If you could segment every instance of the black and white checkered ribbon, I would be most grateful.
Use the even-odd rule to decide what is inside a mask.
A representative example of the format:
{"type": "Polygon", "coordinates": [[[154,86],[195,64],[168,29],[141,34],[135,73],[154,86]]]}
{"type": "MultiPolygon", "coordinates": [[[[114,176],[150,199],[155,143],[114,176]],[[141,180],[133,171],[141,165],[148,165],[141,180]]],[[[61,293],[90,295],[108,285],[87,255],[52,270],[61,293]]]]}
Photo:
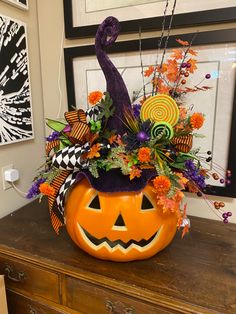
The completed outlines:
{"type": "Polygon", "coordinates": [[[96,122],[98,118],[100,111],[98,106],[94,106],[86,110],[85,114],[86,114],[87,122],[88,124],[90,120],[92,120],[96,122]]]}
{"type": "Polygon", "coordinates": [[[85,168],[87,167],[89,163],[88,160],[86,160],[82,159],[82,154],[89,152],[90,148],[90,144],[88,142],[83,145],[76,144],[72,146],[65,147],[65,148],[57,152],[53,157],[52,161],[52,165],[59,169],[64,170],[74,170],[78,169],[85,168]]]}
{"type": "Polygon", "coordinates": [[[59,211],[62,216],[64,216],[64,209],[65,199],[65,195],[69,188],[75,183],[77,174],[80,171],[76,170],[78,171],[75,171],[68,176],[63,184],[60,189],[57,195],[56,200],[57,206],[59,211]]]}

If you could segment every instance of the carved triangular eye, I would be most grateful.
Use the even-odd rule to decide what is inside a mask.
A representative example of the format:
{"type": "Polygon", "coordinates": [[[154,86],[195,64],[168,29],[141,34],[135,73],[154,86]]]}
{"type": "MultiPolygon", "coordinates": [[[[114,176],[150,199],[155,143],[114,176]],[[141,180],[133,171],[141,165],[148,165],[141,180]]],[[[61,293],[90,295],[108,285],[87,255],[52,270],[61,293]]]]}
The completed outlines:
{"type": "Polygon", "coordinates": [[[143,196],[141,209],[143,210],[147,210],[154,209],[154,207],[148,198],[144,195],[143,196]]]}
{"type": "Polygon", "coordinates": [[[89,208],[99,210],[97,209],[101,209],[98,195],[96,195],[93,199],[89,205],[89,208]]]}

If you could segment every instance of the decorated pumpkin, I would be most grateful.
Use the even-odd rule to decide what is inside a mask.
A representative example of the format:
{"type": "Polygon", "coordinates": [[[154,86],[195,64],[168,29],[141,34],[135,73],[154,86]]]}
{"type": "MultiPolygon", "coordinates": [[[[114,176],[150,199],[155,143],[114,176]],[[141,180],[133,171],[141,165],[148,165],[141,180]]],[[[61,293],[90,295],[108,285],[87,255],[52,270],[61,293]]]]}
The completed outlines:
{"type": "MultiPolygon", "coordinates": [[[[102,259],[122,262],[149,258],[166,247],[174,237],[177,228],[183,227],[183,234],[187,233],[190,225],[186,215],[186,206],[182,202],[184,189],[189,188],[201,195],[206,186],[205,181],[207,174],[201,164],[202,157],[197,158],[195,149],[192,154],[193,130],[201,127],[204,121],[204,115],[200,113],[190,114],[180,106],[179,92],[175,94],[176,86],[172,84],[172,92],[161,93],[161,84],[165,81],[161,78],[159,84],[155,85],[156,80],[151,80],[153,95],[143,96],[139,104],[131,103],[128,91],[120,73],[108,57],[106,50],[117,38],[120,28],[118,20],[108,16],[98,28],[95,41],[95,49],[98,61],[106,79],[106,93],[96,90],[88,95],[89,108],[85,111],[81,109],[66,112],[64,121],[48,120],[48,125],[55,131],[49,136],[46,148],[47,154],[46,172],[41,174],[32,188],[32,194],[36,191],[48,196],[51,220],[54,230],[59,234],[60,227],[65,225],[72,240],[82,249],[93,256],[102,259]]],[[[153,66],[145,72],[153,72],[157,79],[163,73],[156,74],[153,66]]],[[[222,215],[227,224],[231,212],[222,215]]],[[[173,64],[179,64],[173,56],[173,64]]],[[[186,63],[187,69],[193,65],[186,63]]]]}
{"type": "Polygon", "coordinates": [[[65,209],[66,227],[69,234],[72,239],[78,246],[91,255],[101,259],[117,261],[129,261],[139,259],[149,258],[167,246],[175,235],[177,222],[177,217],[169,212],[163,213],[162,208],[158,207],[156,203],[156,196],[153,191],[153,187],[149,184],[140,192],[99,192],[93,188],[87,180],[83,179],[80,183],[76,184],[72,189],[67,199],[65,209]]]}

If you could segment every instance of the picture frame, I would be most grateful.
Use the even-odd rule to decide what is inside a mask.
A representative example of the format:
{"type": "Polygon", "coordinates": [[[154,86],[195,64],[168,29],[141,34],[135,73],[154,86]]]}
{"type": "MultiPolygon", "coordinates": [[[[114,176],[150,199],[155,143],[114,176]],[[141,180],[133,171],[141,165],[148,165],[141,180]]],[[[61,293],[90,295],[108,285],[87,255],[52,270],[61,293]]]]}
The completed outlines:
{"type": "MultiPolygon", "coordinates": [[[[230,114],[228,114],[229,123],[228,138],[224,142],[228,144],[224,151],[225,157],[225,170],[230,169],[232,173],[231,183],[230,185],[220,186],[211,183],[211,187],[207,189],[207,194],[231,197],[236,197],[236,165],[234,161],[236,151],[235,147],[236,139],[236,92],[234,92],[235,86],[232,86],[232,103],[228,104],[230,114]]],[[[90,46],[85,46],[65,48],[64,51],[66,78],[68,106],[68,110],[73,110],[80,102],[76,102],[76,92],[79,93],[80,88],[78,84],[76,84],[78,92],[76,91],[75,84],[75,75],[74,63],[78,60],[84,59],[88,67],[92,59],[96,58],[94,45],[88,45],[90,46]]],[[[228,45],[229,44],[236,43],[236,34],[235,29],[224,29],[222,30],[210,31],[198,33],[194,41],[193,47],[199,47],[204,46],[211,47],[211,45],[224,44],[228,45]]],[[[130,41],[126,41],[114,43],[108,51],[108,53],[112,60],[117,53],[125,59],[130,54],[139,53],[140,40],[131,40],[130,41]]],[[[157,42],[156,38],[142,39],[142,52],[145,53],[149,51],[155,50],[157,46],[157,42]]],[[[172,48],[180,46],[176,41],[176,36],[170,36],[167,47],[172,48]]],[[[189,34],[179,35],[177,37],[190,42],[195,34],[190,32],[189,34]]],[[[219,143],[222,141],[219,130],[216,136],[219,137],[219,143]]],[[[218,124],[222,127],[225,127],[223,122],[218,124]]],[[[77,75],[82,77],[82,72],[77,75]]],[[[214,142],[218,143],[215,139],[214,142]]],[[[88,79],[84,79],[85,82],[88,79]]],[[[223,158],[219,158],[220,161],[223,158]]]]}
{"type": "Polygon", "coordinates": [[[0,146],[4,145],[11,144],[33,139],[34,137],[33,121],[31,91],[30,80],[29,60],[26,23],[0,14],[0,27],[1,29],[0,40],[2,44],[0,52],[0,83],[1,95],[0,118],[0,146]]]}
{"type": "MultiPolygon", "coordinates": [[[[110,11],[104,10],[103,14],[94,14],[96,19],[93,24],[88,24],[86,16],[80,26],[74,20],[80,21],[80,17],[78,13],[75,17],[75,6],[76,1],[80,1],[84,2],[87,0],[63,0],[64,12],[65,34],[66,38],[71,39],[89,37],[94,37],[98,26],[103,19],[110,15],[114,15],[119,19],[121,27],[121,34],[138,32],[140,26],[142,32],[147,31],[160,30],[162,26],[164,7],[163,3],[159,10],[150,9],[148,14],[138,18],[137,14],[144,11],[145,8],[153,4],[152,0],[150,4],[145,4],[142,6],[142,10],[138,9],[132,15],[133,6],[118,9],[110,11]],[[124,20],[123,15],[127,16],[127,20],[124,20]],[[130,14],[126,12],[128,9],[131,10],[130,14]]],[[[172,25],[172,28],[188,27],[228,22],[228,23],[236,21],[236,7],[232,0],[225,0],[229,2],[224,2],[224,8],[216,8],[222,5],[222,1],[218,3],[214,0],[211,0],[211,5],[206,6],[206,2],[204,2],[204,6],[200,3],[205,0],[194,1],[194,0],[181,0],[181,7],[175,14],[172,25]],[[189,10],[193,10],[186,13],[186,6],[189,10]],[[201,11],[203,6],[206,11],[201,11]],[[209,6],[209,10],[205,9],[209,6]]],[[[169,24],[170,18],[170,13],[169,10],[166,19],[167,26],[169,24]]]]}
{"type": "Polygon", "coordinates": [[[3,1],[16,7],[23,10],[28,10],[29,8],[29,6],[28,1],[30,0],[3,0],[3,1]]]}

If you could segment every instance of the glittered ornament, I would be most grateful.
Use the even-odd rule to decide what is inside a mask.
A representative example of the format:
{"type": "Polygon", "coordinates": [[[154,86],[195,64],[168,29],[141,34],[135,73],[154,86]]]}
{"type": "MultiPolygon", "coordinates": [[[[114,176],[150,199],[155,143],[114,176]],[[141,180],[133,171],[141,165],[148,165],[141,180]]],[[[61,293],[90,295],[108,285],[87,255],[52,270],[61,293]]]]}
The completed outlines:
{"type": "Polygon", "coordinates": [[[137,140],[140,142],[144,142],[149,140],[150,138],[146,132],[142,131],[141,131],[137,133],[137,140]]]}

